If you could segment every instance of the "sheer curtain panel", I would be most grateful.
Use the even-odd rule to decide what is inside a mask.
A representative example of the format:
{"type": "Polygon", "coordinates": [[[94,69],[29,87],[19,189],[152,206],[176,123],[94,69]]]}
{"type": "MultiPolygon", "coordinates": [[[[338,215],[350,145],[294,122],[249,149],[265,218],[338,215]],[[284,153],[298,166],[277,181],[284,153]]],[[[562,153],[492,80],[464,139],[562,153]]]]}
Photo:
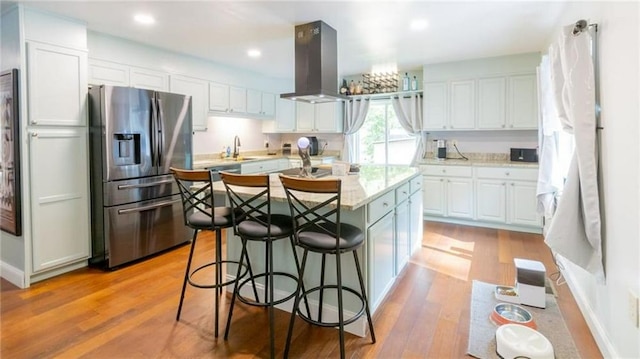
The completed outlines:
{"type": "Polygon", "coordinates": [[[354,139],[355,135],[362,126],[366,118],[370,103],[370,99],[352,99],[345,102],[345,113],[344,132],[345,136],[342,154],[341,157],[343,161],[354,162],[354,157],[355,148],[354,139]]]}
{"type": "Polygon", "coordinates": [[[423,125],[422,99],[420,94],[414,93],[409,96],[405,97],[401,95],[392,98],[391,101],[398,120],[402,127],[410,134],[416,137],[416,151],[413,156],[411,166],[416,166],[425,155],[426,147],[426,133],[422,131],[423,125]]]}

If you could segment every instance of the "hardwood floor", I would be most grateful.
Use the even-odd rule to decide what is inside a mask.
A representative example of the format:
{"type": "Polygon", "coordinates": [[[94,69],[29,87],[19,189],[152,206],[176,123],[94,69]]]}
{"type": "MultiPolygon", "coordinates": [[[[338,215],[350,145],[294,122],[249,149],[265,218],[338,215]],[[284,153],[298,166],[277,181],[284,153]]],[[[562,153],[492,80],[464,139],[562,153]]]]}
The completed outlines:
{"type": "MultiPolygon", "coordinates": [[[[221,336],[216,339],[213,334],[213,291],[188,287],[181,320],[176,322],[175,317],[183,273],[189,246],[184,246],[154,258],[110,272],[87,268],[34,284],[30,289],[20,290],[2,279],[1,286],[1,358],[186,358],[217,357],[269,357],[267,311],[241,304],[236,306],[229,341],[222,339],[227,307],[224,300],[221,309],[221,336]]],[[[346,354],[352,358],[465,358],[468,332],[471,284],[474,279],[499,284],[513,284],[515,272],[512,258],[519,257],[540,260],[545,264],[548,274],[556,270],[550,252],[539,235],[429,222],[425,222],[423,246],[414,256],[395,287],[373,317],[378,342],[372,345],[369,337],[361,338],[347,334],[346,354]]],[[[290,356],[304,358],[339,357],[338,334],[334,329],[310,326],[298,319],[290,356]]],[[[597,358],[601,355],[568,288],[564,285],[557,287],[559,306],[582,358],[597,358]]],[[[276,356],[282,356],[290,314],[276,310],[276,356]]],[[[196,260],[201,263],[212,256],[214,236],[208,234],[199,239],[196,260]]]]}

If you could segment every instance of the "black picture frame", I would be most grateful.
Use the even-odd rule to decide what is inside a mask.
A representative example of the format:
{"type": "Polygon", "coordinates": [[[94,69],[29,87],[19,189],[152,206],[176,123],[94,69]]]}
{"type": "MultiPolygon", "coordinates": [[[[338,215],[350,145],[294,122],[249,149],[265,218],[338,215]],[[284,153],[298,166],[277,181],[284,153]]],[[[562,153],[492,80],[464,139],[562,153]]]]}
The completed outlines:
{"type": "Polygon", "coordinates": [[[21,236],[22,232],[21,191],[20,160],[20,131],[18,75],[18,69],[12,69],[0,73],[0,135],[1,139],[0,162],[0,229],[16,236],[21,236]]]}

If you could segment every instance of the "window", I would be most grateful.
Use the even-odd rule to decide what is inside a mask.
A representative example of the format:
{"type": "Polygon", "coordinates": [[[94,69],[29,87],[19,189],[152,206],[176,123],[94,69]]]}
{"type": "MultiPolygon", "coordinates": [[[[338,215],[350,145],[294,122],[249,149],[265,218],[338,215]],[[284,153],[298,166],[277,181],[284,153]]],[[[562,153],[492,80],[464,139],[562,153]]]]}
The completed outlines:
{"type": "Polygon", "coordinates": [[[357,163],[378,164],[410,164],[416,149],[416,139],[404,130],[397,119],[396,115],[390,100],[386,99],[384,100],[372,100],[364,123],[358,132],[356,138],[355,149],[356,159],[357,163]]]}

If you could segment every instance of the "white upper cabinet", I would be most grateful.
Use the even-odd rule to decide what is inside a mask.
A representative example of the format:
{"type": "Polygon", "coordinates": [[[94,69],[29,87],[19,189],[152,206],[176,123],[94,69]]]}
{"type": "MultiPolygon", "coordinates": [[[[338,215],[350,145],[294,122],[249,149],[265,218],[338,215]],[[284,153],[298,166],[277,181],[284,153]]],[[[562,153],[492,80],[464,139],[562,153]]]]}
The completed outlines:
{"type": "Polygon", "coordinates": [[[478,129],[502,129],[506,127],[506,81],[505,77],[493,77],[491,78],[482,78],[478,80],[478,129]]]}
{"type": "Polygon", "coordinates": [[[171,75],[170,82],[170,89],[172,93],[187,95],[190,95],[192,99],[192,129],[195,131],[205,131],[207,128],[207,116],[209,108],[208,99],[208,81],[194,78],[177,75],[171,75]]]}
{"type": "Polygon", "coordinates": [[[29,125],[85,126],[87,122],[86,101],[87,87],[87,55],[85,51],[69,49],[64,47],[34,42],[27,42],[27,64],[29,121],[29,125]]]}
{"type": "Polygon", "coordinates": [[[229,108],[229,86],[225,84],[213,82],[209,82],[209,110],[219,112],[228,112],[229,108]]]}
{"type": "Polygon", "coordinates": [[[240,87],[230,86],[222,83],[210,82],[209,85],[209,110],[211,111],[229,113],[242,114],[247,112],[247,89],[240,87]]]}
{"type": "Polygon", "coordinates": [[[313,104],[301,102],[296,102],[296,132],[311,132],[334,133],[338,133],[342,132],[343,126],[343,106],[342,102],[332,102],[313,104]]]}
{"type": "Polygon", "coordinates": [[[169,75],[163,72],[146,69],[145,68],[131,67],[130,70],[130,86],[132,87],[151,90],[167,92],[169,91],[169,75]]]}
{"type": "Polygon", "coordinates": [[[423,111],[424,117],[423,128],[427,130],[455,131],[460,130],[537,130],[538,107],[536,73],[536,68],[541,60],[538,52],[489,58],[475,59],[427,65],[423,67],[424,94],[423,111]]]}
{"type": "Polygon", "coordinates": [[[424,129],[445,129],[448,123],[447,116],[448,112],[447,99],[448,88],[446,82],[436,82],[432,83],[424,83],[424,129]]]}
{"type": "Polygon", "coordinates": [[[450,96],[451,100],[450,109],[449,128],[457,130],[462,129],[473,129],[475,126],[475,80],[465,80],[463,81],[452,81],[450,84],[450,96]]]}
{"type": "Polygon", "coordinates": [[[240,87],[229,86],[229,112],[234,113],[247,113],[247,89],[240,87]]]}
{"type": "Polygon", "coordinates": [[[89,76],[88,80],[89,84],[96,85],[129,86],[130,80],[130,75],[129,66],[124,65],[111,62],[94,59],[89,59],[89,76]]]}
{"type": "Polygon", "coordinates": [[[266,117],[273,118],[275,114],[275,95],[272,93],[268,93],[257,90],[247,89],[246,112],[250,114],[257,115],[261,117],[266,117]]]}
{"type": "Polygon", "coordinates": [[[538,113],[536,77],[535,74],[526,74],[526,75],[509,76],[509,90],[508,95],[509,102],[508,106],[509,110],[509,127],[515,129],[536,129],[538,125],[538,113]]]}
{"type": "Polygon", "coordinates": [[[295,131],[296,123],[296,102],[286,99],[278,99],[277,104],[276,113],[275,128],[275,132],[291,132],[295,131]]]}

